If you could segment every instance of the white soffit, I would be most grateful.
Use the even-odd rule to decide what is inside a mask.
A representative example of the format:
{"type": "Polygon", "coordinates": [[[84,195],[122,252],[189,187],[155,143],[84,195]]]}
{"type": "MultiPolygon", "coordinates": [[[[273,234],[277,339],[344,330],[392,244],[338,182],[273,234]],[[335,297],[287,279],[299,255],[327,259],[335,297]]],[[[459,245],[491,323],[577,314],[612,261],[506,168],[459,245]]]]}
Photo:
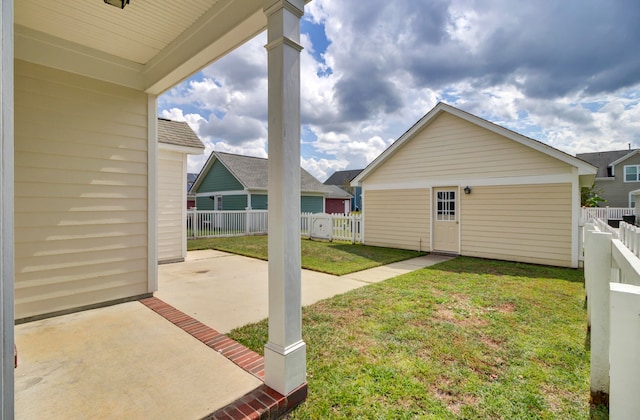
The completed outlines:
{"type": "Polygon", "coordinates": [[[58,0],[54,1],[30,0],[15,1],[14,23],[71,42],[140,64],[145,64],[188,28],[220,0],[182,0],[178,1],[160,0],[133,0],[123,9],[107,5],[101,0],[58,0]]]}
{"type": "Polygon", "coordinates": [[[58,0],[54,2],[39,0],[20,0],[15,3],[15,58],[144,91],[153,95],[160,94],[258,34],[266,28],[266,17],[263,12],[263,0],[133,0],[123,9],[105,4],[103,0],[58,0]]]}

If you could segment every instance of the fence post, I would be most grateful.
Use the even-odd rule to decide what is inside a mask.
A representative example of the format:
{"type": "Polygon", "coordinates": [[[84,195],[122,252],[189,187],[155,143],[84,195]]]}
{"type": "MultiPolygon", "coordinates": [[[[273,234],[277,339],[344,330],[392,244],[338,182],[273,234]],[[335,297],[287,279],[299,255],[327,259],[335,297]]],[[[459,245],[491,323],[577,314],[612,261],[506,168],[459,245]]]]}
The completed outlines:
{"type": "Polygon", "coordinates": [[[611,277],[611,248],[612,234],[603,232],[590,232],[585,249],[585,278],[589,277],[588,304],[590,311],[591,372],[590,381],[591,401],[596,402],[607,402],[609,393],[609,360],[610,316],[609,285],[611,277]]]}
{"type": "Polygon", "coordinates": [[[591,266],[588,265],[587,260],[587,256],[591,251],[587,249],[589,245],[588,244],[593,232],[597,231],[595,222],[590,222],[585,224],[583,231],[583,264],[585,283],[585,297],[587,305],[587,324],[589,328],[591,324],[590,313],[589,292],[591,272],[591,266]]]}
{"type": "Polygon", "coordinates": [[[355,216],[354,214],[350,214],[350,219],[352,238],[352,244],[355,244],[356,242],[356,221],[355,216]]]}
{"type": "Polygon", "coordinates": [[[640,287],[624,284],[611,283],[610,287],[611,335],[611,349],[610,353],[611,359],[610,373],[611,379],[609,413],[611,419],[619,419],[636,418],[640,412],[640,398],[638,398],[638,389],[640,389],[640,353],[638,349],[640,342],[640,287]]]}
{"type": "Polygon", "coordinates": [[[250,227],[251,221],[251,210],[247,209],[245,209],[245,234],[248,235],[251,233],[251,225],[250,227]]]}

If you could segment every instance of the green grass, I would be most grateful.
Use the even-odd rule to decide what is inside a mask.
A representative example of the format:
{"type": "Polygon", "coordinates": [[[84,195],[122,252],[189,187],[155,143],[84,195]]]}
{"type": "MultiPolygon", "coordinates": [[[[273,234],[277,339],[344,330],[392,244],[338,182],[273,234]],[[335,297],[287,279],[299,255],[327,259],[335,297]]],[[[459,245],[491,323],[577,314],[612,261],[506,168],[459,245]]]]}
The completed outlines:
{"type": "MultiPolygon", "coordinates": [[[[368,246],[343,242],[330,242],[301,239],[301,262],[302,268],[337,275],[342,275],[419,256],[426,254],[413,251],[368,246]]],[[[215,249],[260,259],[267,260],[268,251],[267,236],[242,236],[240,237],[195,239],[188,241],[188,250],[215,249]]]]}
{"type": "MultiPolygon", "coordinates": [[[[303,308],[303,337],[307,345],[309,395],[306,401],[290,414],[291,419],[344,418],[509,419],[607,419],[607,408],[589,406],[589,357],[582,271],[459,257],[453,260],[362,288],[303,308]]],[[[261,353],[267,338],[267,322],[262,322],[233,330],[228,336],[261,353]]]]}

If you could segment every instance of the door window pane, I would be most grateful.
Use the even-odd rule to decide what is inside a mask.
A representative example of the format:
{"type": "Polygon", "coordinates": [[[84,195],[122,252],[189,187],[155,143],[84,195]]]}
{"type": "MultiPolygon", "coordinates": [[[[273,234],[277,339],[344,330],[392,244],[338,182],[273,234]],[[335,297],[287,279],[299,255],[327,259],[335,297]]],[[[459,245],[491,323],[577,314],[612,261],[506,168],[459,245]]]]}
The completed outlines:
{"type": "Polygon", "coordinates": [[[456,221],[456,200],[455,191],[439,191],[436,195],[436,221],[456,221]]]}

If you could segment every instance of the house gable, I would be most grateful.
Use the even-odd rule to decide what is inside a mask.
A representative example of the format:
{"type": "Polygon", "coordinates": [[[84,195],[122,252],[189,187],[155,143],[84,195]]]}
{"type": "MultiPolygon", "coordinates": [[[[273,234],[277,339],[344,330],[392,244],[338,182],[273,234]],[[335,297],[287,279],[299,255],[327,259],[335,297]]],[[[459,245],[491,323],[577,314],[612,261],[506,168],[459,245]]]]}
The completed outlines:
{"type": "Polygon", "coordinates": [[[202,180],[197,186],[196,193],[203,193],[223,191],[233,191],[244,190],[244,187],[226,167],[217,159],[211,166],[211,168],[204,174],[204,178],[202,180]]]}
{"type": "Polygon", "coordinates": [[[573,169],[570,165],[483,128],[448,113],[440,113],[430,123],[418,131],[391,156],[379,165],[375,171],[368,174],[367,184],[389,184],[401,182],[411,182],[417,179],[428,179],[434,182],[445,179],[449,182],[466,183],[475,178],[494,178],[553,175],[558,174],[570,174],[573,169]]]}
{"type": "MultiPolygon", "coordinates": [[[[535,176],[558,173],[558,169],[562,168],[561,172],[571,173],[575,167],[580,178],[581,185],[591,185],[597,169],[592,165],[536,140],[526,137],[444,103],[439,103],[369,165],[352,181],[352,185],[356,186],[375,174],[377,181],[383,181],[380,170],[389,159],[403,164],[397,166],[401,174],[386,170],[381,173],[394,177],[405,177],[416,169],[423,174],[434,174],[442,177],[443,171],[454,171],[461,182],[467,181],[469,176],[480,173],[490,178],[498,177],[535,176]],[[404,155],[399,159],[394,159],[396,154],[404,155]],[[411,152],[420,154],[411,157],[411,152]],[[423,140],[415,141],[418,137],[423,140]]],[[[446,177],[451,181],[451,173],[446,177]]]]}

